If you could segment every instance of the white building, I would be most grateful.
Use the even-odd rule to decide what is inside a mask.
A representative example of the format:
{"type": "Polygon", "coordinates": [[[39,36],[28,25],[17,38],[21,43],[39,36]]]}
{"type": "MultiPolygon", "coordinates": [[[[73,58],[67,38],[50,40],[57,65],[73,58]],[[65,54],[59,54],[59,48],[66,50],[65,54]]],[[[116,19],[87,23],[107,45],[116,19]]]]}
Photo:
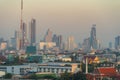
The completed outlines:
{"type": "Polygon", "coordinates": [[[54,42],[40,42],[39,44],[40,50],[42,50],[46,48],[47,49],[48,49],[52,48],[56,46],[56,43],[54,42]]]}
{"type": "Polygon", "coordinates": [[[65,64],[59,63],[46,63],[42,64],[30,63],[32,64],[23,65],[9,66],[0,66],[0,71],[4,71],[4,72],[13,74],[18,75],[23,75],[28,73],[31,72],[42,73],[40,74],[45,73],[55,73],[56,74],[57,73],[58,74],[66,72],[65,71],[74,73],[75,72],[78,70],[78,64],[74,63],[74,64],[69,63],[71,64],[67,64],[63,63],[65,64]]]}
{"type": "Polygon", "coordinates": [[[32,68],[28,65],[18,65],[16,66],[0,66],[0,71],[4,71],[4,72],[13,74],[17,74],[20,75],[18,74],[22,75],[27,73],[27,71],[28,71],[32,68]]]}
{"type": "Polygon", "coordinates": [[[65,65],[57,65],[53,64],[51,65],[47,65],[43,64],[45,65],[39,65],[38,70],[38,72],[44,73],[46,73],[44,72],[49,73],[47,72],[52,73],[58,74],[66,72],[65,71],[74,73],[74,71],[75,73],[78,68],[78,65],[77,64],[65,65]]]}

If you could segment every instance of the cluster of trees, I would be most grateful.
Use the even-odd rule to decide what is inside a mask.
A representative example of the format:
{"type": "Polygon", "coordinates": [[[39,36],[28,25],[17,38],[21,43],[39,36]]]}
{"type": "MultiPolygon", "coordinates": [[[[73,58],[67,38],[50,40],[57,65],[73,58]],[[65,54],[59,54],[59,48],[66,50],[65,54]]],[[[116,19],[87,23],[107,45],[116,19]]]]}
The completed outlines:
{"type": "Polygon", "coordinates": [[[56,74],[33,74],[28,77],[30,79],[37,79],[35,80],[39,79],[43,79],[54,80],[86,80],[86,75],[81,72],[78,72],[74,74],[66,72],[64,73],[63,73],[59,76],[54,75],[56,74]]]}
{"type": "Polygon", "coordinates": [[[11,61],[10,59],[7,59],[5,64],[3,65],[18,65],[22,64],[21,59],[20,61],[19,56],[14,56],[16,57],[12,57],[11,61]]]}
{"type": "Polygon", "coordinates": [[[73,74],[67,72],[63,73],[60,77],[59,80],[86,80],[86,75],[85,74],[81,72],[76,72],[78,73],[73,74]]]}
{"type": "Polygon", "coordinates": [[[11,79],[13,75],[11,73],[7,73],[2,77],[5,79],[11,79]]]}
{"type": "Polygon", "coordinates": [[[54,74],[36,74],[34,73],[30,75],[29,76],[24,78],[24,79],[28,78],[29,79],[36,79],[34,80],[41,79],[45,79],[52,80],[57,79],[56,75],[54,74]]]}

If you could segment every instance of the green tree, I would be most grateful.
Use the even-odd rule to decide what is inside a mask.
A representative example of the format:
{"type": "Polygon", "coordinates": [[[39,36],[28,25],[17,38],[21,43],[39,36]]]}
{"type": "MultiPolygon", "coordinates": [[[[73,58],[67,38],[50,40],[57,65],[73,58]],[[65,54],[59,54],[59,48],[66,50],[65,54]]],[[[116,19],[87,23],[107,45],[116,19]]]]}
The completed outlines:
{"type": "Polygon", "coordinates": [[[73,74],[73,80],[86,80],[86,75],[85,74],[81,72],[76,72],[78,73],[73,74]]]}
{"type": "Polygon", "coordinates": [[[107,78],[103,78],[102,80],[109,80],[107,78]]]}
{"type": "Polygon", "coordinates": [[[60,80],[73,80],[73,75],[72,74],[67,72],[66,70],[65,73],[61,74],[61,76],[60,80]]]}
{"type": "Polygon", "coordinates": [[[2,77],[6,79],[11,79],[12,78],[12,74],[8,73],[7,73],[2,77]]]}
{"type": "Polygon", "coordinates": [[[15,56],[14,59],[14,63],[18,64],[19,62],[19,56],[15,56]]]}
{"type": "MultiPolygon", "coordinates": [[[[97,66],[94,64],[88,64],[88,72],[93,72],[95,67],[97,66]]],[[[86,69],[86,65],[84,64],[82,64],[82,72],[84,72],[85,74],[86,69]]]]}
{"type": "Polygon", "coordinates": [[[37,79],[37,78],[36,74],[32,74],[28,77],[31,79],[37,79]]]}

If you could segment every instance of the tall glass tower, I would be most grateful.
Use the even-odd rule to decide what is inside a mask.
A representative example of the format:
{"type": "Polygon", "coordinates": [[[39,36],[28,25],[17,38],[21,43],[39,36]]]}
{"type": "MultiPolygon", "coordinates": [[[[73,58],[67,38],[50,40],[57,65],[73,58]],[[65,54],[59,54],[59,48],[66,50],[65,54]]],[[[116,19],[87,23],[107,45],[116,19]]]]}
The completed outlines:
{"type": "Polygon", "coordinates": [[[90,40],[90,47],[93,47],[93,49],[97,49],[97,45],[96,32],[96,24],[93,24],[91,29],[90,40]]]}
{"type": "Polygon", "coordinates": [[[34,19],[32,19],[30,23],[30,44],[33,45],[36,43],[36,20],[34,19]]]}

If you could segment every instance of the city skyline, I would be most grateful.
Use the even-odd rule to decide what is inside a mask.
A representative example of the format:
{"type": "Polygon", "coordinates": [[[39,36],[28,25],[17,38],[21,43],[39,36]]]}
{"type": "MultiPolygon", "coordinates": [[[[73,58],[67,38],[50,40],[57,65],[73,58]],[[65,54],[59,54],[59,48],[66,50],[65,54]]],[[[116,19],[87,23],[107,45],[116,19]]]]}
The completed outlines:
{"type": "MultiPolygon", "coordinates": [[[[84,39],[90,36],[90,30],[92,26],[92,24],[96,24],[97,33],[96,37],[100,40],[105,47],[108,47],[108,43],[110,42],[114,42],[114,38],[118,35],[120,34],[120,22],[119,24],[120,18],[120,8],[119,10],[120,5],[120,1],[116,0],[116,1],[109,0],[104,1],[104,0],[99,1],[97,0],[86,1],[72,0],[65,0],[67,1],[61,0],[57,1],[51,0],[52,1],[46,0],[35,0],[37,1],[29,0],[24,0],[23,20],[28,25],[29,21],[30,23],[31,18],[35,18],[36,19],[37,37],[37,42],[43,39],[45,33],[48,28],[50,28],[53,32],[54,33],[63,35],[63,36],[66,40],[67,36],[73,35],[75,38],[75,40],[78,44],[78,42],[82,43],[84,39]]],[[[14,35],[14,31],[17,30],[19,30],[20,20],[20,0],[15,0],[9,1],[5,0],[1,0],[0,6],[1,11],[0,20],[0,37],[5,37],[3,38],[9,39],[14,35]]]]}

